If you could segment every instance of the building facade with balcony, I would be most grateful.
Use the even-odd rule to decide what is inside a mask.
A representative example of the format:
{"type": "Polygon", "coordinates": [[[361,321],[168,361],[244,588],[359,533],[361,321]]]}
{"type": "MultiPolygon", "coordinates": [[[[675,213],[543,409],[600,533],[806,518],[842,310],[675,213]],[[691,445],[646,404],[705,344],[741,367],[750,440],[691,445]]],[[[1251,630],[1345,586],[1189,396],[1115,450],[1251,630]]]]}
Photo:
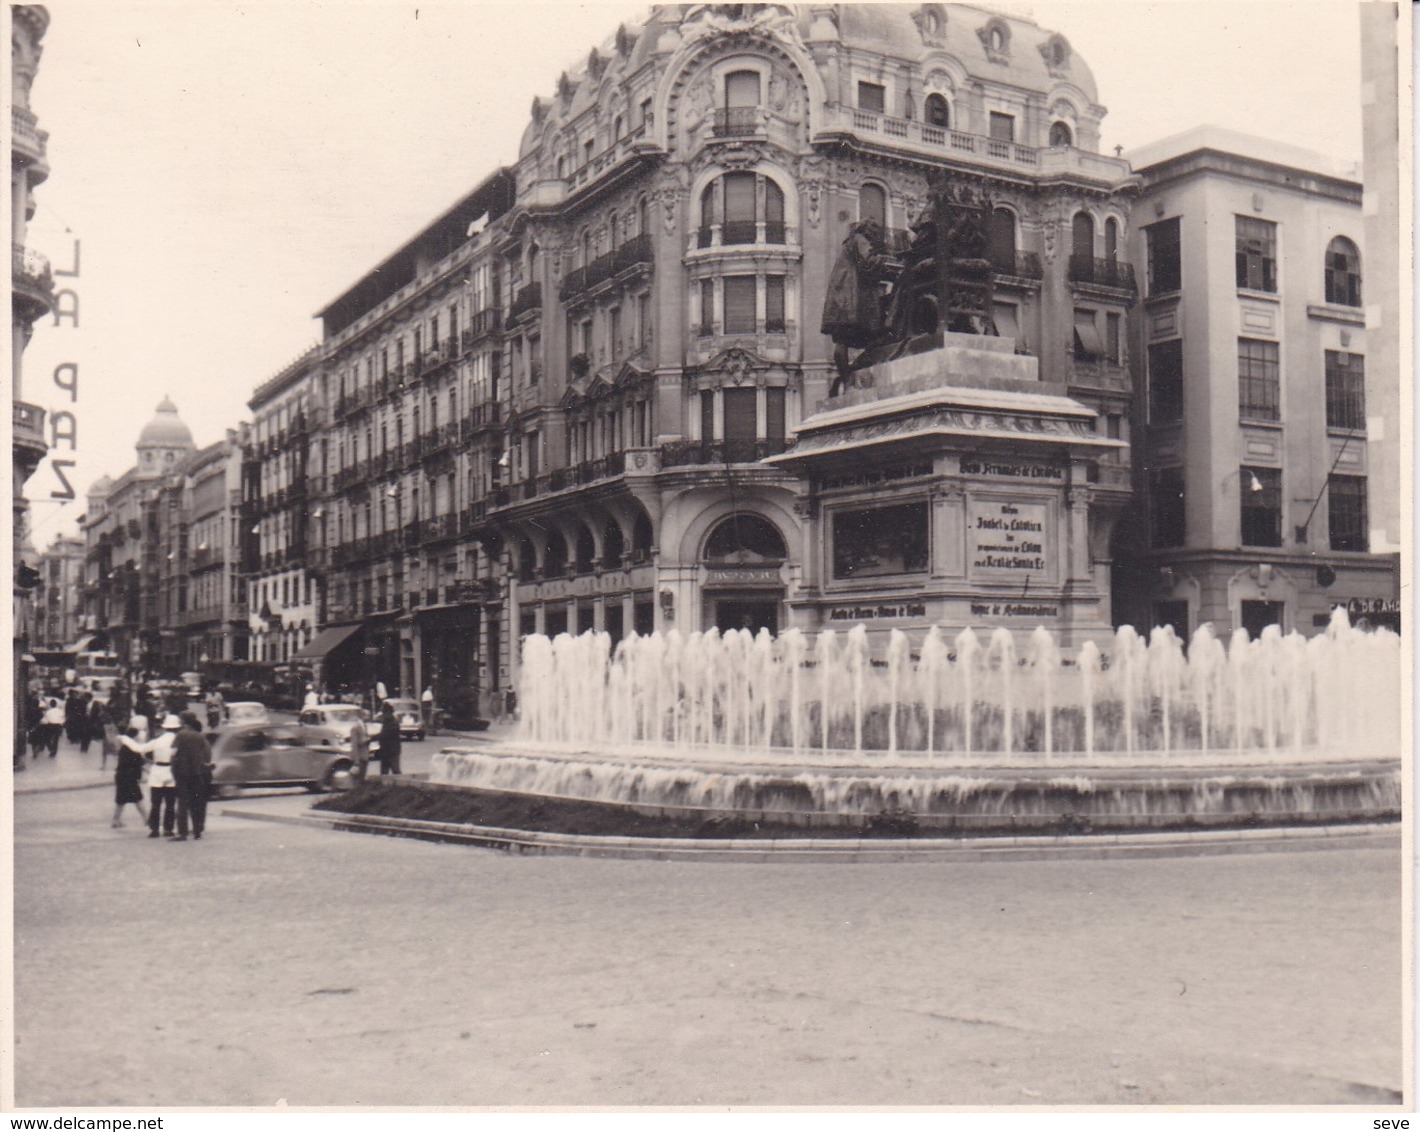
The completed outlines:
{"type": "MultiPolygon", "coordinates": [[[[502,611],[493,601],[497,531],[486,522],[487,501],[501,472],[507,267],[497,228],[513,199],[511,173],[497,171],[320,312],[324,327],[317,398],[322,424],[309,469],[320,500],[310,528],[310,558],[323,586],[322,634],[301,651],[298,658],[317,667],[324,686],[366,691],[377,683],[412,694],[432,685],[442,705],[469,716],[499,687],[502,611]]],[[[520,290],[525,307],[508,318],[524,331],[528,294],[520,290]]],[[[510,351],[524,365],[527,338],[510,351]]]]}
{"type": "MultiPolygon", "coordinates": [[[[801,422],[827,405],[833,345],[818,329],[829,277],[850,223],[870,217],[899,232],[919,217],[938,178],[969,185],[990,198],[995,328],[1011,350],[1034,357],[1033,381],[1084,406],[1091,431],[1116,443],[1071,488],[1090,510],[1088,583],[1095,622],[1107,626],[1109,528],[1128,497],[1129,376],[1125,327],[1136,289],[1125,251],[1136,180],[1124,161],[1096,153],[1102,109],[1088,67],[1056,33],[978,8],[932,5],[656,7],[643,27],[624,28],[559,80],[553,97],[536,100],[516,168],[518,196],[500,243],[508,293],[507,474],[487,506],[507,559],[509,634],[607,631],[614,640],[633,630],[828,627],[834,614],[832,555],[810,477],[773,459],[791,446],[801,422]]],[[[915,558],[901,573],[852,588],[855,605],[891,592],[922,628],[930,615],[912,596],[929,583],[915,558]]],[[[919,486],[926,493],[961,475],[958,463],[930,462],[919,486]]],[[[864,485],[850,502],[874,506],[864,485]]],[[[923,539],[951,538],[945,526],[923,539]]]]}
{"type": "Polygon", "coordinates": [[[85,546],[82,539],[74,536],[57,536],[38,557],[38,568],[41,579],[36,608],[36,622],[33,645],[37,649],[62,650],[79,640],[82,623],[81,597],[84,577],[85,546]]]}
{"type": "Polygon", "coordinates": [[[312,529],[321,522],[319,455],[326,441],[317,436],[319,416],[320,349],[313,346],[256,389],[248,405],[254,415],[241,434],[236,553],[244,592],[246,631],[234,640],[232,659],[286,664],[316,637],[320,613],[320,578],[311,561],[312,529]]]}
{"type": "Polygon", "coordinates": [[[1370,511],[1377,505],[1369,438],[1392,422],[1378,420],[1366,394],[1371,385],[1398,386],[1397,372],[1375,373],[1363,303],[1387,282],[1369,268],[1363,235],[1362,184],[1315,154],[1209,127],[1155,143],[1132,156],[1143,183],[1130,257],[1143,268],[1145,291],[1131,346],[1139,394],[1135,406],[1136,521],[1124,524],[1115,581],[1119,617],[1137,625],[1170,624],[1183,636],[1209,621],[1222,636],[1241,627],[1254,636],[1269,624],[1311,635],[1322,630],[1338,604],[1376,624],[1398,625],[1398,574],[1394,556],[1370,553],[1370,511]]]}
{"type": "Polygon", "coordinates": [[[229,430],[225,438],[194,453],[165,478],[155,504],[159,543],[157,587],[160,629],[159,669],[167,674],[200,671],[206,662],[240,659],[245,655],[247,630],[245,584],[237,570],[236,546],[239,517],[241,453],[237,430],[229,430]]]}
{"type": "Polygon", "coordinates": [[[88,490],[86,511],[80,523],[85,545],[84,596],[85,631],[95,635],[95,645],[116,652],[121,663],[137,670],[161,671],[165,656],[181,656],[181,650],[164,644],[164,631],[175,629],[165,618],[164,597],[176,575],[168,560],[170,532],[174,537],[182,522],[176,505],[169,515],[173,484],[196,450],[192,435],[170,398],[165,397],[135,443],[137,463],[115,480],[104,476],[88,490]]]}
{"type": "MultiPolygon", "coordinates": [[[[29,662],[26,658],[35,634],[36,557],[29,535],[29,504],[23,491],[47,453],[44,409],[24,400],[23,355],[37,321],[54,310],[54,289],[51,268],[44,257],[26,246],[27,224],[35,209],[33,189],[48,177],[47,132],[40,129],[30,103],[50,16],[42,5],[9,4],[11,29],[12,107],[11,162],[12,301],[12,556],[14,574],[12,578],[14,750],[22,753],[29,662]]],[[[16,766],[24,766],[18,753],[16,766]]]]}

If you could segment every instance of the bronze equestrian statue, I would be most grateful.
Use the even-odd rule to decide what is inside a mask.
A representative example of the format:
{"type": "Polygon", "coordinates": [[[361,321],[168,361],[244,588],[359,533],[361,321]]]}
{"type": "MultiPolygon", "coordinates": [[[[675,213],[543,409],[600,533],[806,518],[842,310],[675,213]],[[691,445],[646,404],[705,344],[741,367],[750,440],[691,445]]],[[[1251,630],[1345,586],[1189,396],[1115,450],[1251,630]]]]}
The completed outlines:
{"type": "Polygon", "coordinates": [[[836,397],[844,387],[857,386],[856,372],[883,361],[940,346],[942,332],[996,335],[992,316],[992,279],[988,248],[991,201],[969,189],[940,182],[933,186],[925,209],[912,225],[910,243],[900,257],[891,253],[888,233],[872,219],[851,225],[830,278],[821,329],[834,340],[837,375],[828,394],[836,397]],[[893,288],[884,300],[879,283],[891,280],[893,288]],[[851,361],[849,350],[861,351],[851,361]]]}

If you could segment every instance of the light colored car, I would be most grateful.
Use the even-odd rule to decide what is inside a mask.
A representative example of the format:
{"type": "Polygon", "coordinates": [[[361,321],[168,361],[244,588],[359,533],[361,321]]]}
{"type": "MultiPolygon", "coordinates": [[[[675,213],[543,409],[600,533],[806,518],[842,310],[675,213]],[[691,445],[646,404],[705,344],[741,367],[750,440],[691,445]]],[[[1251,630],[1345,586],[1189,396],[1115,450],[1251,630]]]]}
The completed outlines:
{"type": "Polygon", "coordinates": [[[226,704],[227,723],[232,726],[252,724],[266,724],[271,722],[269,713],[264,704],[252,701],[239,701],[226,704]]]}
{"type": "Polygon", "coordinates": [[[298,723],[303,729],[308,729],[313,738],[324,738],[317,733],[324,732],[334,732],[339,749],[349,753],[351,749],[350,735],[356,722],[362,721],[370,738],[370,749],[372,754],[379,750],[378,736],[381,729],[380,723],[369,719],[367,712],[355,705],[344,703],[332,703],[303,708],[300,713],[298,723]]]}
{"type": "Polygon", "coordinates": [[[425,727],[423,722],[420,702],[411,698],[398,698],[385,701],[393,710],[395,716],[399,723],[400,737],[422,741],[425,737],[425,727]]]}
{"type": "Polygon", "coordinates": [[[353,784],[353,764],[349,754],[338,749],[334,734],[327,729],[322,743],[316,729],[289,724],[248,724],[207,732],[214,765],[211,792],[215,797],[231,797],[247,787],[301,786],[313,791],[349,789],[353,784]]]}

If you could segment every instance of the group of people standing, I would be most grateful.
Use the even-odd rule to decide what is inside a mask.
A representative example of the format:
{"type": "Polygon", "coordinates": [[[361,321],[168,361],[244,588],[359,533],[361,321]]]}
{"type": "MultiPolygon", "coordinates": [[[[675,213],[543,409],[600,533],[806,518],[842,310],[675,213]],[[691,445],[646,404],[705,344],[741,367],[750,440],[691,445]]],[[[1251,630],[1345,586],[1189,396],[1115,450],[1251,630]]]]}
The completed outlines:
{"type": "Polygon", "coordinates": [[[202,723],[193,712],[164,715],[156,734],[150,738],[148,717],[134,714],[119,744],[113,828],[121,828],[123,806],[133,804],[148,826],[150,839],[162,836],[178,841],[202,839],[212,774],[212,751],[202,732],[202,723]],[[146,768],[152,808],[145,814],[142,781],[146,768]]]}
{"type": "MultiPolygon", "coordinates": [[[[87,753],[93,741],[103,742],[111,719],[108,706],[88,694],[71,692],[61,701],[58,696],[38,696],[29,701],[29,716],[26,721],[27,735],[32,757],[36,759],[45,751],[52,758],[56,757],[61,735],[79,745],[81,752],[87,753]]],[[[105,764],[110,750],[104,747],[105,764]]],[[[23,766],[22,760],[16,759],[17,766],[23,766]]]]}

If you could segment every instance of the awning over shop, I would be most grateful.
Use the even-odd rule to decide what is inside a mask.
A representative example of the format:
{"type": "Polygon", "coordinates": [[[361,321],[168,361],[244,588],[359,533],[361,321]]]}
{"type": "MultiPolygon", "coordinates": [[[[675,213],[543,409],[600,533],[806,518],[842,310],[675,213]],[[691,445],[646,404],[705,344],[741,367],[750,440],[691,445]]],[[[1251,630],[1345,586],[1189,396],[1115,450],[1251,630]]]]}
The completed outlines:
{"type": "Polygon", "coordinates": [[[61,651],[75,653],[90,651],[92,645],[95,639],[95,635],[87,635],[81,637],[74,642],[64,647],[61,651]]]}
{"type": "Polygon", "coordinates": [[[322,631],[306,646],[291,657],[291,661],[310,660],[323,660],[338,647],[363,628],[362,622],[350,625],[331,627],[322,631]]]}

